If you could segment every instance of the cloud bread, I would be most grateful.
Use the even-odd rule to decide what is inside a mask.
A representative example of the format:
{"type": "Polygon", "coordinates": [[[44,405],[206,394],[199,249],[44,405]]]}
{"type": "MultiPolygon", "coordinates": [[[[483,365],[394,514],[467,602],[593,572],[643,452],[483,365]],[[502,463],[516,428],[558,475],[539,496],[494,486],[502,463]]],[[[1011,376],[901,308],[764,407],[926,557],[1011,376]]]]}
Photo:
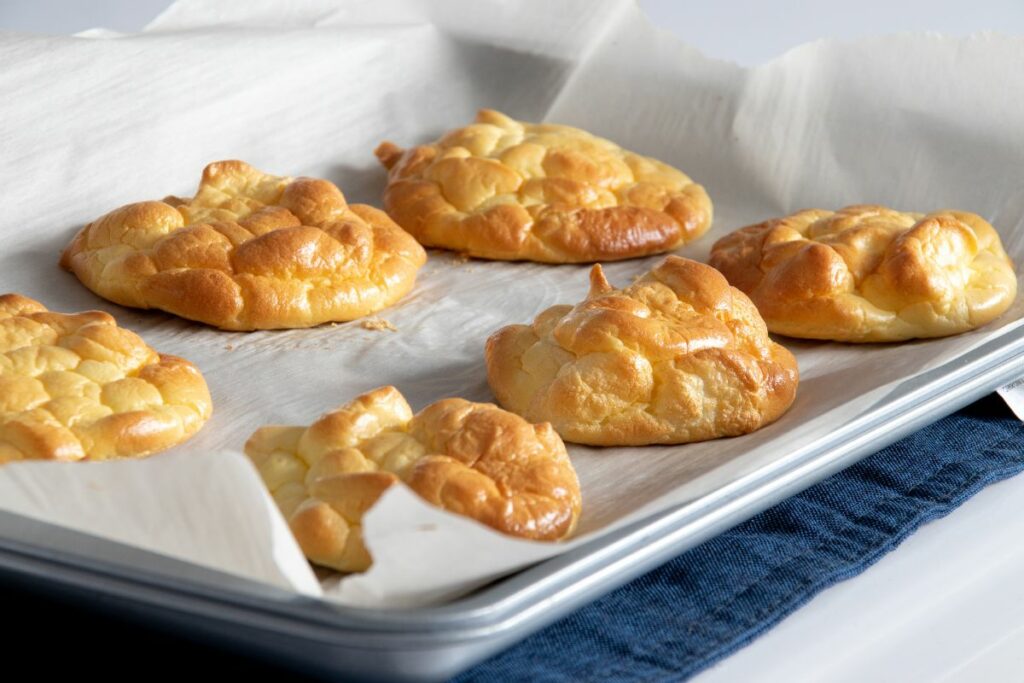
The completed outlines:
{"type": "Polygon", "coordinates": [[[725,236],[713,246],[710,261],[732,284],[750,295],[772,332],[794,337],[855,342],[884,342],[956,334],[984,325],[1003,313],[1016,297],[1017,281],[1013,266],[992,226],[976,214],[945,210],[929,214],[900,212],[877,205],[849,206],[838,211],[807,210],[747,227],[725,236]]]}
{"type": "Polygon", "coordinates": [[[424,245],[451,249],[481,258],[563,263],[626,259],[675,249],[705,233],[712,221],[712,205],[704,189],[681,172],[657,160],[629,152],[611,142],[570,126],[518,122],[500,113],[481,109],[475,123],[449,132],[434,143],[403,150],[386,141],[375,152],[390,174],[384,204],[389,214],[424,245]]]}
{"type": "Polygon", "coordinates": [[[615,290],[607,281],[599,264],[592,268],[589,296],[576,306],[556,305],[540,313],[531,325],[513,325],[500,329],[486,341],[486,362],[490,386],[501,405],[531,421],[550,421],[564,440],[592,445],[609,446],[683,443],[751,432],[782,416],[794,399],[798,381],[797,361],[786,349],[770,340],[764,323],[749,299],[709,266],[671,255],[630,286],[615,290]]]}
{"type": "Polygon", "coordinates": [[[361,537],[361,517],[388,487],[400,480],[433,505],[473,518],[505,534],[538,540],[554,540],[566,537],[575,527],[581,504],[579,483],[563,443],[549,424],[532,424],[493,405],[468,402],[457,398],[442,399],[414,415],[398,389],[388,386],[363,394],[339,409],[322,416],[309,427],[263,427],[251,437],[244,448],[260,472],[310,561],[346,572],[365,571],[372,563],[361,537]]]}
{"type": "Polygon", "coordinates": [[[361,204],[348,205],[338,187],[325,180],[267,175],[240,161],[221,161],[206,166],[196,195],[191,199],[170,198],[127,205],[103,216],[82,229],[66,249],[60,263],[97,294],[124,306],[159,309],[228,330],[241,330],[308,327],[331,321],[348,321],[379,310],[397,301],[413,287],[416,273],[427,257],[421,246],[379,210],[361,204]]]}
{"type": "Polygon", "coordinates": [[[156,352],[134,333],[119,327],[109,314],[97,311],[72,314],[52,313],[37,301],[15,294],[0,295],[0,464],[27,459],[71,461],[146,456],[184,441],[200,429],[211,414],[211,401],[207,386],[200,372],[189,361],[156,352]]]}

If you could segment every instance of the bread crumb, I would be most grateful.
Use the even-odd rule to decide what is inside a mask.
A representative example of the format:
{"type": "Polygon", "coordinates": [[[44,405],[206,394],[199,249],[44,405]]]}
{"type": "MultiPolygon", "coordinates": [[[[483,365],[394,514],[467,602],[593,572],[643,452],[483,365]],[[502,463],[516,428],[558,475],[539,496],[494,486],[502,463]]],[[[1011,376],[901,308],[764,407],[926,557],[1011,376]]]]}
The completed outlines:
{"type": "Polygon", "coordinates": [[[468,262],[471,258],[468,253],[462,252],[458,252],[453,255],[452,260],[452,264],[463,264],[468,262]]]}
{"type": "Polygon", "coordinates": [[[235,347],[233,344],[225,344],[223,348],[228,351],[233,351],[235,347]]]}
{"type": "Polygon", "coordinates": [[[384,319],[376,318],[362,320],[360,326],[364,329],[375,331],[397,331],[397,328],[390,322],[384,319]]]}

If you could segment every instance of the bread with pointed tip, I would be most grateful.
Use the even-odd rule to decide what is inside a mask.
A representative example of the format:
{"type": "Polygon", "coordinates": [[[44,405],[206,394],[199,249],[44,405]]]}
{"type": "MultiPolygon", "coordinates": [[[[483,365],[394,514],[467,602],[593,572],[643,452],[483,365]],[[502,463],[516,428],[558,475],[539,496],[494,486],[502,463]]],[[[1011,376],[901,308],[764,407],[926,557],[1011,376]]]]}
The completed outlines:
{"type": "Polygon", "coordinates": [[[798,382],[797,362],[790,352],[770,339],[764,323],[750,300],[710,266],[671,255],[631,285],[618,290],[608,283],[599,264],[592,269],[590,293],[580,304],[548,307],[529,325],[510,325],[499,330],[486,341],[486,360],[489,383],[500,404],[528,420],[550,422],[565,440],[589,445],[616,446],[683,443],[749,433],[779,418],[794,401],[798,382]]]}

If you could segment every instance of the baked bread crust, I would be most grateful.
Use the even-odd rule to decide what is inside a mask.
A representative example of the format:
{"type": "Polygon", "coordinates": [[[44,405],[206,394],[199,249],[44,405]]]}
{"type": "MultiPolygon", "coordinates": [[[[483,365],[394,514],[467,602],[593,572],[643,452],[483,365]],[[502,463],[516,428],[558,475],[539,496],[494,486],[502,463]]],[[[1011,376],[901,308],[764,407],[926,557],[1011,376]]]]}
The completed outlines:
{"type": "Polygon", "coordinates": [[[703,187],[665,163],[624,150],[613,143],[570,126],[518,122],[496,111],[483,109],[472,124],[449,132],[435,142],[405,150],[385,141],[374,152],[389,172],[384,209],[424,245],[449,249],[486,259],[568,263],[626,259],[672,250],[700,236],[710,227],[713,207],[703,187]]]}
{"type": "Polygon", "coordinates": [[[331,321],[348,321],[379,310],[397,301],[413,287],[417,270],[426,262],[425,250],[381,211],[365,205],[348,205],[339,189],[327,180],[280,177],[265,174],[240,161],[221,161],[206,166],[195,198],[134,203],[115,210],[84,227],[65,250],[60,265],[75,273],[90,290],[116,303],[139,308],[156,308],[227,330],[242,330],[308,327],[331,321]]]}
{"type": "Polygon", "coordinates": [[[0,464],[27,459],[72,461],[145,456],[178,444],[197,432],[212,413],[212,403],[204,378],[192,364],[180,358],[157,353],[133,332],[119,327],[109,314],[98,311],[69,314],[51,312],[38,302],[17,294],[0,295],[0,464]]]}
{"type": "Polygon", "coordinates": [[[564,440],[599,446],[615,446],[682,443],[749,433],[779,418],[793,402],[798,382],[797,362],[790,352],[769,338],[765,325],[750,300],[710,266],[671,255],[630,286],[617,291],[607,281],[599,264],[592,268],[589,296],[576,306],[556,305],[540,313],[531,325],[504,326],[487,340],[486,357],[489,384],[501,405],[531,421],[549,420],[564,440]]]}
{"type": "Polygon", "coordinates": [[[267,484],[307,557],[314,563],[348,572],[367,570],[372,561],[362,541],[361,517],[388,487],[400,480],[429,502],[447,510],[473,518],[505,534],[538,540],[556,540],[568,536],[574,529],[581,507],[579,483],[563,443],[548,423],[534,425],[491,404],[472,403],[458,398],[441,399],[415,415],[398,390],[388,385],[362,395],[306,427],[265,426],[254,433],[244,448],[267,484]]]}
{"type": "Polygon", "coordinates": [[[751,297],[772,332],[794,337],[852,342],[885,342],[952,335],[984,325],[1003,313],[1016,298],[1017,280],[1013,266],[992,226],[976,214],[949,210],[926,214],[901,212],[877,205],[856,205],[835,211],[806,210],[738,230],[720,239],[712,248],[710,263],[751,297]]]}

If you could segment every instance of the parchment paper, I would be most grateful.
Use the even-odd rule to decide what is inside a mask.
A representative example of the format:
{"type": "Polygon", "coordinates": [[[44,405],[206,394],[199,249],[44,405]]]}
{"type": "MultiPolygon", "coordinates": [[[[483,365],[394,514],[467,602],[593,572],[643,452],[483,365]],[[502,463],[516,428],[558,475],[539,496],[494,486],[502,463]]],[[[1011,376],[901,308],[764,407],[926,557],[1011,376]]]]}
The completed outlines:
{"type": "MultiPolygon", "coordinates": [[[[680,167],[708,189],[717,213],[712,232],[677,253],[703,260],[715,238],[746,224],[803,208],[875,202],[918,212],[948,207],[977,212],[994,222],[1015,262],[1024,264],[1024,115],[1024,41],[989,34],[958,40],[929,35],[902,35],[848,43],[818,42],[753,70],[706,58],[651,27],[631,2],[318,1],[222,3],[178,2],[141,35],[96,31],[77,38],[0,34],[0,182],[6,198],[0,220],[0,289],[31,295],[55,310],[106,309],[159,350],[188,357],[202,369],[214,395],[215,415],[198,436],[173,451],[144,461],[86,464],[19,463],[0,468],[0,507],[310,594],[320,590],[240,450],[252,430],[267,423],[304,424],[360,393],[386,383],[398,386],[417,410],[446,395],[491,401],[482,360],[483,340],[501,325],[528,321],[551,304],[577,302],[586,292],[586,267],[459,261],[433,251],[412,295],[382,314],[398,332],[367,331],[355,323],[292,331],[226,333],[157,312],[123,309],[96,297],[56,265],[60,250],[82,224],[123,203],[191,192],[206,162],[238,157],[272,173],[327,177],[352,201],[379,204],[385,177],[371,153],[381,139],[411,145],[469,121],[478,107],[498,108],[515,117],[575,124],[680,167]],[[161,520],[159,531],[132,521],[161,520]]],[[[895,383],[942,364],[1020,323],[1024,306],[1021,302],[985,329],[946,339],[869,347],[783,340],[801,364],[801,385],[794,407],[779,422],[745,437],[674,447],[570,449],[584,489],[584,512],[576,542],[543,545],[503,537],[472,521],[435,509],[400,487],[389,492],[364,520],[375,565],[364,575],[322,580],[326,596],[352,605],[407,606],[444,600],[640,517],[696,498],[777,461],[885,400],[895,383]]],[[[610,265],[611,282],[623,284],[658,261],[658,257],[610,265]]]]}

